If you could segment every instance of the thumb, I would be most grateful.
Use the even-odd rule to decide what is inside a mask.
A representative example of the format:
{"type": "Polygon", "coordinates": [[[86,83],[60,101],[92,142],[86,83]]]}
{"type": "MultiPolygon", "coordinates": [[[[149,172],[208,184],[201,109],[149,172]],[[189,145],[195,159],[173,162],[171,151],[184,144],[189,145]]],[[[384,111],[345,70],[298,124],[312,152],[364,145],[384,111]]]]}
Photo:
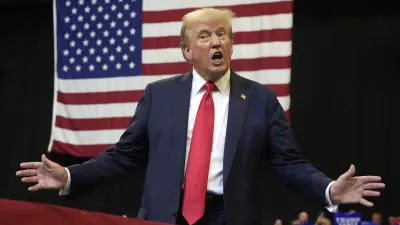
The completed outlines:
{"type": "Polygon", "coordinates": [[[53,168],[57,166],[58,165],[54,162],[48,159],[45,155],[46,154],[42,154],[42,161],[45,166],[49,168],[53,168]]]}
{"type": "Polygon", "coordinates": [[[349,169],[349,170],[345,172],[342,176],[344,179],[348,179],[354,176],[355,172],[355,166],[352,164],[349,169]]]}

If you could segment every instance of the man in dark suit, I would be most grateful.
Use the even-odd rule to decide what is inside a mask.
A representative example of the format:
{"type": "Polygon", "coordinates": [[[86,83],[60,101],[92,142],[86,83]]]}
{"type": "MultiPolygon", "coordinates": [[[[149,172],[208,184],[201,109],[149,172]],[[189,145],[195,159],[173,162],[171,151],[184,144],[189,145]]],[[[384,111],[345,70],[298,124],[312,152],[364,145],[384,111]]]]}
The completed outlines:
{"type": "Polygon", "coordinates": [[[146,88],[130,124],[117,143],[104,153],[82,164],[65,168],[42,156],[42,162],[21,163],[23,170],[16,173],[25,182],[38,182],[28,190],[35,191],[42,189],[58,189],[61,195],[79,196],[87,193],[102,184],[129,173],[139,165],[145,165],[147,169],[142,203],[137,218],[168,223],[231,225],[260,224],[262,220],[262,213],[259,206],[261,193],[259,172],[263,163],[270,163],[284,183],[315,203],[334,211],[338,204],[349,203],[360,203],[367,206],[373,206],[363,196],[378,196],[379,192],[372,190],[385,187],[376,176],[353,177],[355,170],[353,165],[348,171],[335,181],[325,176],[300,156],[292,133],[290,124],[284,115],[284,111],[273,92],[262,85],[242,77],[230,69],[230,64],[233,46],[231,19],[234,15],[230,10],[202,9],[189,13],[184,17],[181,33],[181,48],[185,60],[193,65],[193,70],[187,74],[149,84],[146,88]]]}

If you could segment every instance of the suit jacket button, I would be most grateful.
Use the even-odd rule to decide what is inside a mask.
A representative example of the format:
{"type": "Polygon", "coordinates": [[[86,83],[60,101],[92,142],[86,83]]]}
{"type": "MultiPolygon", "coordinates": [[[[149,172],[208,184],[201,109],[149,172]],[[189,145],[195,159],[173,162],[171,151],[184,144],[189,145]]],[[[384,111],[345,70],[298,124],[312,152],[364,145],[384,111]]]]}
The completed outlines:
{"type": "Polygon", "coordinates": [[[174,219],[175,218],[177,217],[177,213],[174,212],[172,215],[174,219]]]}

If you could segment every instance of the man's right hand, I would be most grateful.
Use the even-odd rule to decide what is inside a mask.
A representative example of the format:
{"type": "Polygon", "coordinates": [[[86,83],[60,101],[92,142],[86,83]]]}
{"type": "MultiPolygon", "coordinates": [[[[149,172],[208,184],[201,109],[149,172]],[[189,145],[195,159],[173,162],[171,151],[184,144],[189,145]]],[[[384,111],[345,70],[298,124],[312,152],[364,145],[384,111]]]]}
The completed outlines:
{"type": "Polygon", "coordinates": [[[61,190],[66,186],[68,178],[68,174],[65,168],[58,164],[50,160],[43,154],[42,157],[42,162],[24,162],[19,166],[24,170],[17,171],[16,175],[22,177],[21,181],[25,183],[38,183],[28,188],[29,191],[37,191],[43,189],[50,189],[61,190]]]}

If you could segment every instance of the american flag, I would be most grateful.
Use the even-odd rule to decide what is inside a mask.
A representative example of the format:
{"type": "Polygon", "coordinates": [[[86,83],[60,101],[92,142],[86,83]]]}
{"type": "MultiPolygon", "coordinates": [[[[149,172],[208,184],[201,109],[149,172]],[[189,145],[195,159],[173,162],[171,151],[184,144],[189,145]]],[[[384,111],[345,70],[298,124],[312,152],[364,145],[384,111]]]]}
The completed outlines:
{"type": "Polygon", "coordinates": [[[199,1],[179,0],[56,0],[54,6],[55,74],[53,121],[49,150],[81,157],[91,157],[105,151],[108,147],[116,142],[127,127],[135,111],[136,106],[146,85],[151,82],[188,72],[192,69],[191,65],[185,62],[179,48],[179,34],[183,15],[198,8],[208,7],[229,8],[238,15],[233,21],[233,30],[235,38],[232,60],[232,69],[240,75],[268,86],[276,91],[279,100],[289,117],[290,93],[289,94],[292,21],[292,1],[266,0],[203,0],[199,1]]]}

